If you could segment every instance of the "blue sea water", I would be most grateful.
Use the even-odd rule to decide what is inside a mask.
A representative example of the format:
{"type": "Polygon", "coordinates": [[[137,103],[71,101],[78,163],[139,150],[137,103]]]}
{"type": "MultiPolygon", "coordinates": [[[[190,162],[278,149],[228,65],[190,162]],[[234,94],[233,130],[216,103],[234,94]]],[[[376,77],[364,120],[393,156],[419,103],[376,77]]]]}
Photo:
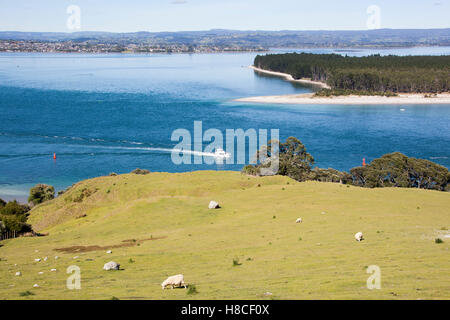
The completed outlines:
{"type": "MultiPolygon", "coordinates": [[[[0,198],[25,201],[30,187],[37,183],[51,184],[60,190],[80,180],[107,174],[111,172],[126,173],[138,167],[156,171],[179,172],[198,170],[240,170],[243,164],[175,165],[171,160],[170,150],[178,143],[171,140],[172,131],[181,128],[193,131],[194,121],[203,121],[203,131],[215,127],[225,133],[225,129],[279,129],[281,140],[294,135],[303,141],[319,167],[332,167],[343,171],[359,165],[364,157],[368,162],[386,153],[400,151],[410,156],[428,159],[450,168],[450,105],[355,106],[337,105],[263,105],[232,102],[240,97],[311,92],[311,88],[295,85],[277,78],[257,75],[247,66],[253,63],[255,53],[125,55],[29,54],[2,53],[0,57],[0,198]],[[58,156],[53,160],[53,153],[58,156]]],[[[337,51],[342,54],[363,55],[375,53],[390,54],[450,54],[450,48],[435,48],[337,51]]],[[[334,52],[330,49],[314,49],[313,52],[334,52]]]]}

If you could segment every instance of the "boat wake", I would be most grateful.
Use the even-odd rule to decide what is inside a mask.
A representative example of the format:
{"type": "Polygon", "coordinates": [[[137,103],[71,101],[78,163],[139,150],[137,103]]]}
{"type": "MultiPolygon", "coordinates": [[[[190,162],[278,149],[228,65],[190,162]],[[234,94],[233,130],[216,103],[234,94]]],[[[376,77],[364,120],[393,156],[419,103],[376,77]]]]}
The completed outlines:
{"type": "Polygon", "coordinates": [[[157,147],[137,147],[115,146],[111,146],[89,145],[90,146],[83,145],[79,145],[75,144],[70,146],[81,147],[85,147],[99,149],[125,150],[147,151],[150,152],[174,153],[190,154],[196,156],[204,156],[218,158],[229,158],[230,154],[225,152],[221,149],[217,149],[215,153],[195,151],[191,150],[181,149],[161,148],[157,147]]]}

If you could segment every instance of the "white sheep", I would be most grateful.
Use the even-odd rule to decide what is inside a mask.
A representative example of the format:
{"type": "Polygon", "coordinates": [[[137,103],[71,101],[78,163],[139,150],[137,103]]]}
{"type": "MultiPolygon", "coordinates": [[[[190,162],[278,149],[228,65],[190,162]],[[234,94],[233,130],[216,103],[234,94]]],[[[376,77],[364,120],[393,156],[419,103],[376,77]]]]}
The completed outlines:
{"type": "Polygon", "coordinates": [[[184,288],[188,288],[187,287],[184,281],[184,277],[182,274],[178,274],[180,275],[171,276],[166,279],[161,285],[163,290],[168,286],[171,286],[172,290],[175,287],[180,287],[184,286],[184,288]]]}
{"type": "Polygon", "coordinates": [[[355,234],[355,237],[356,241],[360,241],[364,240],[363,235],[363,233],[361,232],[359,232],[355,234]]]}
{"type": "Polygon", "coordinates": [[[215,201],[210,201],[209,208],[210,209],[219,209],[220,207],[219,203],[215,201]]]}
{"type": "Polygon", "coordinates": [[[107,271],[112,270],[120,270],[120,264],[117,263],[113,261],[109,261],[111,262],[106,263],[103,268],[103,269],[107,271]]]}
{"type": "Polygon", "coordinates": [[[296,223],[302,223],[302,218],[298,218],[296,221],[296,223]]]}

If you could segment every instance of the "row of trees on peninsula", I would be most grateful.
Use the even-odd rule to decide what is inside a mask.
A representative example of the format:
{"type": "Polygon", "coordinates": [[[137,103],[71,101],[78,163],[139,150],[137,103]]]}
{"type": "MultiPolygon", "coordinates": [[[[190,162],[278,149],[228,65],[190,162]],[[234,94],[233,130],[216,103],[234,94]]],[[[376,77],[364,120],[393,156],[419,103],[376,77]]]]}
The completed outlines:
{"type": "Polygon", "coordinates": [[[450,56],[388,56],[374,55],[362,57],[354,57],[331,54],[290,53],[286,54],[279,54],[257,55],[254,61],[254,66],[262,69],[291,74],[295,79],[306,78],[327,83],[333,89],[395,93],[438,93],[450,91],[450,56]]]}
{"type": "MultiPolygon", "coordinates": [[[[315,161],[312,155],[308,153],[305,146],[301,141],[294,137],[289,137],[286,142],[278,144],[279,156],[278,154],[279,168],[278,174],[287,176],[298,181],[310,181],[333,182],[370,188],[383,187],[392,187],[417,188],[444,191],[450,191],[450,171],[445,167],[428,160],[409,157],[398,152],[384,155],[381,158],[375,159],[369,164],[365,166],[352,168],[349,172],[339,171],[331,168],[325,169],[313,167],[315,161]]],[[[253,175],[260,175],[261,168],[272,166],[268,157],[265,161],[259,161],[254,165],[248,165],[243,168],[243,173],[253,175]]],[[[264,156],[259,156],[262,152],[266,152],[269,156],[272,152],[272,143],[270,140],[267,146],[257,153],[258,159],[264,159],[264,156]]]]}

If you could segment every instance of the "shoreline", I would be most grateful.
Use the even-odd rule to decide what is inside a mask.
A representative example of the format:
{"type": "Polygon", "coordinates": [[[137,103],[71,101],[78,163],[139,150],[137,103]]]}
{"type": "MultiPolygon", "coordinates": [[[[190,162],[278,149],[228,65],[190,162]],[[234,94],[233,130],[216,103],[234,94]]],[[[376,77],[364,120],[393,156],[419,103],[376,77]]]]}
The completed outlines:
{"type": "Polygon", "coordinates": [[[322,104],[345,105],[410,105],[433,104],[450,104],[450,93],[438,94],[437,97],[425,98],[423,94],[398,94],[400,95],[395,97],[375,96],[358,96],[354,95],[346,96],[320,97],[313,97],[315,93],[309,93],[307,94],[294,94],[286,95],[260,96],[243,98],[232,100],[236,102],[244,102],[268,104],[322,104]]]}
{"type": "MultiPolygon", "coordinates": [[[[244,102],[268,104],[323,104],[346,105],[357,105],[361,104],[370,105],[399,105],[403,104],[407,105],[434,104],[450,104],[450,93],[437,94],[437,96],[428,98],[424,97],[425,93],[401,93],[397,96],[392,97],[378,96],[362,96],[356,95],[321,97],[314,97],[314,93],[309,93],[305,94],[274,95],[270,96],[258,96],[235,99],[232,101],[239,102],[244,102]]],[[[283,78],[287,81],[317,86],[326,89],[331,89],[328,85],[322,82],[305,79],[295,79],[289,74],[262,69],[254,66],[248,66],[256,72],[283,78]]]]}
{"type": "Polygon", "coordinates": [[[254,70],[256,72],[262,73],[266,74],[283,78],[287,81],[317,86],[326,89],[330,89],[330,87],[326,84],[322,82],[309,80],[310,79],[294,79],[290,74],[272,71],[267,70],[255,67],[256,66],[249,66],[249,68],[254,70]]]}

